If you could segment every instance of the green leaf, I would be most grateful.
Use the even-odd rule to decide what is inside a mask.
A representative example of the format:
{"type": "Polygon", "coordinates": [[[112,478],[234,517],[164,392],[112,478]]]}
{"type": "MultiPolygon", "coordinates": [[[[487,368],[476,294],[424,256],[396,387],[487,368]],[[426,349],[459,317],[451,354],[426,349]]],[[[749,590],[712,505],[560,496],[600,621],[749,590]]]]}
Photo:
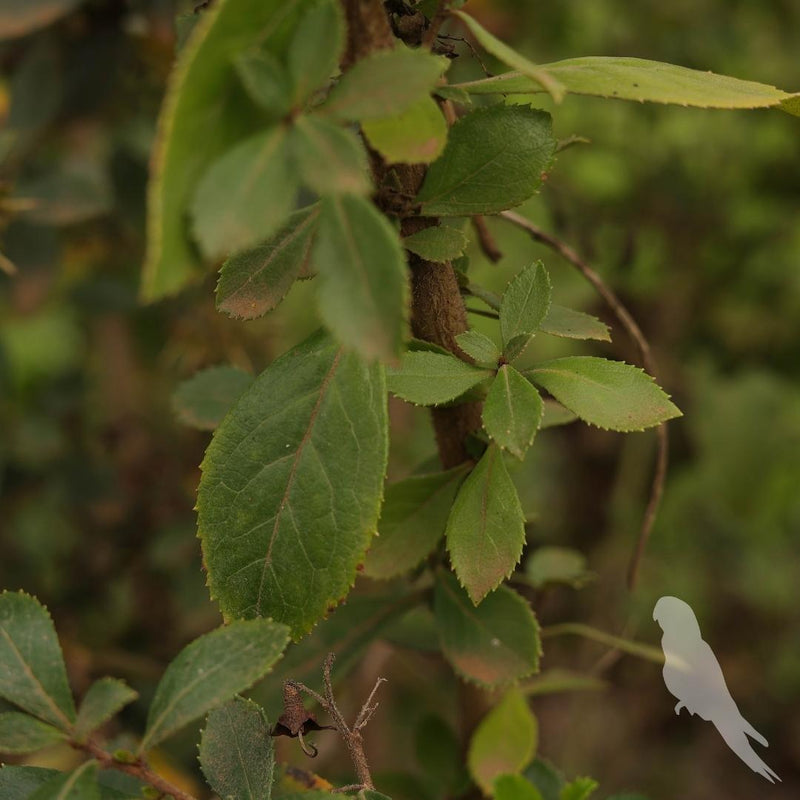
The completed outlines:
{"type": "Polygon", "coordinates": [[[48,25],[70,12],[80,4],[83,0],[4,0],[0,9],[0,41],[24,36],[48,25]]]}
{"type": "Polygon", "coordinates": [[[456,336],[456,340],[462,351],[475,360],[478,365],[492,368],[496,368],[501,355],[501,351],[493,341],[486,336],[475,330],[470,330],[456,336]]]}
{"type": "Polygon", "coordinates": [[[304,103],[314,91],[325,84],[337,68],[344,48],[346,31],[343,12],[337,0],[317,0],[299,22],[289,47],[287,61],[294,88],[294,104],[304,103]]]}
{"type": "Polygon", "coordinates": [[[140,753],[150,749],[184,726],[248,688],[267,673],[282,654],[288,640],[288,631],[286,626],[268,619],[236,620],[225,626],[205,634],[186,646],[168,666],[158,685],[149,710],[146,731],[139,748],[140,753]]]}
{"type": "Polygon", "coordinates": [[[395,113],[390,116],[364,120],[361,127],[372,148],[378,151],[388,163],[430,163],[440,156],[445,146],[448,134],[447,123],[438,105],[432,97],[423,96],[401,113],[395,113]]]}
{"type": "Polygon", "coordinates": [[[565,87],[546,70],[536,65],[501,41],[480,25],[478,21],[461,11],[452,11],[453,15],[462,20],[484,49],[507,66],[517,71],[537,84],[551,95],[556,103],[560,103],[565,93],[565,87]]]}
{"type": "Polygon", "coordinates": [[[319,195],[351,193],[356,194],[368,194],[372,189],[366,152],[360,138],[351,130],[316,115],[301,115],[296,120],[291,132],[292,149],[302,183],[319,195]]]}
{"type": "Polygon", "coordinates": [[[408,351],[403,355],[399,368],[387,368],[387,387],[395,395],[409,402],[419,405],[438,405],[452,401],[493,374],[490,370],[475,367],[453,356],[430,351],[408,351]]]}
{"type": "MultiPolygon", "coordinates": [[[[148,216],[147,249],[141,294],[150,302],[179,290],[204,273],[203,264],[190,237],[185,216],[199,181],[210,164],[237,143],[263,126],[263,112],[246,99],[231,53],[244,53],[257,45],[280,59],[300,11],[307,6],[303,0],[216,0],[203,14],[178,57],[159,119],[148,192],[148,216]]],[[[258,238],[265,238],[269,231],[263,230],[258,238]]]]}
{"type": "Polygon", "coordinates": [[[312,264],[318,275],[317,296],[320,314],[325,324],[343,344],[369,359],[393,360],[399,354],[405,332],[408,313],[409,291],[408,273],[398,235],[389,222],[366,198],[349,195],[323,198],[318,234],[312,252],[312,264]]]}
{"type": "Polygon", "coordinates": [[[280,228],[293,209],[297,190],[297,178],[290,161],[291,148],[286,125],[279,124],[241,142],[225,153],[210,166],[198,184],[191,206],[193,232],[206,258],[216,259],[252,246],[267,238],[280,228]]]}
{"type": "MultiPolygon", "coordinates": [[[[623,57],[580,57],[538,66],[563,85],[569,93],[637,101],[647,101],[705,108],[734,109],[769,107],[782,107],[791,114],[798,95],[787,93],[771,86],[655,61],[623,57]]],[[[507,94],[526,94],[543,91],[540,84],[517,72],[510,72],[496,77],[455,85],[472,94],[500,93],[507,94]]]]}
{"type": "Polygon", "coordinates": [[[261,48],[239,53],[235,58],[233,63],[240,80],[249,97],[274,121],[280,120],[290,112],[292,98],[289,77],[285,68],[273,54],[261,48]]]}
{"type": "Polygon", "coordinates": [[[359,61],[343,75],[338,84],[332,89],[326,102],[321,108],[321,112],[343,121],[360,121],[384,118],[403,113],[430,93],[450,64],[446,58],[432,55],[424,50],[412,50],[403,46],[390,50],[381,50],[359,61]]]}
{"type": "Polygon", "coordinates": [[[189,426],[202,430],[214,430],[220,423],[239,397],[253,382],[253,376],[239,368],[227,365],[208,367],[181,383],[173,394],[172,405],[180,421],[189,426]]]}
{"type": "Polygon", "coordinates": [[[536,549],[526,562],[525,569],[526,575],[534,587],[539,589],[549,584],[556,583],[566,584],[578,589],[595,576],[588,570],[585,556],[577,550],[555,546],[543,546],[536,549]]]}
{"type": "Polygon", "coordinates": [[[567,408],[585,421],[602,428],[626,432],[641,430],[682,415],[650,376],[640,369],[627,364],[594,357],[567,357],[544,362],[524,373],[528,379],[545,389],[567,408]]]}
{"type": "Polygon", "coordinates": [[[365,562],[364,574],[371,578],[388,579],[413,569],[432,551],[445,532],[448,516],[458,488],[466,473],[466,467],[460,466],[444,472],[414,476],[388,485],[378,526],[378,535],[373,540],[365,562]]]}
{"type": "Polygon", "coordinates": [[[540,330],[545,333],[565,338],[585,340],[589,339],[601,341],[612,341],[608,326],[595,317],[585,313],[560,306],[561,305],[552,304],[540,325],[540,330]]]}
{"type": "Polygon", "coordinates": [[[559,795],[561,788],[565,785],[565,781],[561,773],[551,764],[547,760],[537,757],[527,768],[523,775],[534,784],[540,792],[544,800],[559,800],[559,795]]]}
{"type": "Polygon", "coordinates": [[[548,314],[551,302],[552,291],[549,274],[540,261],[533,263],[519,273],[510,281],[503,294],[500,309],[500,328],[506,358],[512,360],[521,354],[548,314]]]}
{"type": "Polygon", "coordinates": [[[579,777],[566,785],[562,788],[559,796],[559,800],[587,800],[592,795],[599,785],[596,781],[588,777],[579,777]]]}
{"type": "Polygon", "coordinates": [[[224,618],[270,616],[289,625],[295,640],[307,632],[349,589],[377,524],[388,448],[386,396],[382,367],[368,366],[354,354],[345,353],[328,337],[317,333],[272,363],[257,379],[217,429],[202,465],[203,474],[198,492],[199,529],[212,597],[218,598],[224,618]]]}
{"type": "Polygon", "coordinates": [[[0,796],[5,800],[28,800],[35,790],[59,774],[57,770],[36,767],[22,766],[6,766],[0,767],[0,796]]]}
{"type": "Polygon", "coordinates": [[[415,733],[415,750],[417,760],[430,784],[435,787],[437,797],[455,795],[461,781],[462,759],[460,743],[450,726],[438,715],[428,714],[420,722],[415,733]]]}
{"type": "Polygon", "coordinates": [[[502,365],[491,385],[484,404],[482,417],[485,430],[495,443],[521,460],[534,439],[543,415],[543,402],[539,394],[531,384],[511,365],[502,365]]]}
{"type": "Polygon", "coordinates": [[[495,779],[493,786],[493,793],[494,800],[542,800],[542,796],[537,788],[529,781],[521,775],[511,774],[502,775],[495,779]]]}
{"type": "Polygon", "coordinates": [[[535,617],[527,602],[518,594],[506,586],[500,586],[475,607],[454,576],[443,571],[438,576],[435,592],[434,611],[443,654],[459,674],[466,679],[485,687],[496,687],[525,677],[538,670],[540,652],[539,627],[535,617]]]}
{"type": "Polygon", "coordinates": [[[233,256],[223,264],[216,290],[216,308],[234,318],[254,319],[274,309],[285,296],[295,281],[307,268],[319,217],[319,205],[314,204],[293,213],[282,228],[267,241],[256,247],[233,256]]]}
{"type": "Polygon", "coordinates": [[[445,225],[440,225],[426,228],[404,238],[402,242],[404,247],[427,261],[441,263],[449,261],[462,255],[467,245],[466,237],[461,230],[445,225]]]}
{"type": "Polygon", "coordinates": [[[530,710],[526,700],[518,689],[510,689],[500,701],[481,721],[472,736],[467,755],[467,766],[474,780],[486,794],[491,794],[495,779],[502,775],[519,774],[534,757],[538,741],[538,727],[536,718],[530,710]]]}
{"type": "Polygon", "coordinates": [[[507,471],[501,451],[495,446],[490,446],[460,488],[448,519],[446,531],[447,547],[454,571],[475,605],[512,573],[520,558],[525,541],[524,516],[515,487],[507,471]]]}
{"type": "Polygon", "coordinates": [[[18,712],[0,713],[0,753],[22,754],[34,752],[65,739],[65,734],[56,728],[24,713],[18,712]]]}
{"type": "Polygon", "coordinates": [[[63,730],[70,728],[75,719],[74,701],[68,685],[66,671],[56,632],[47,610],[34,598],[26,594],[5,591],[0,594],[0,697],[4,698],[30,714],[63,730]]]}
{"type": "Polygon", "coordinates": [[[473,111],[460,119],[451,127],[443,155],[430,166],[417,198],[424,216],[461,216],[496,213],[520,204],[536,193],[542,182],[542,175],[551,166],[556,146],[550,114],[524,106],[495,105],[473,111]]]}
{"type": "Polygon", "coordinates": [[[94,682],[85,695],[79,707],[75,729],[76,735],[79,739],[84,738],[107,722],[124,707],[137,699],[138,693],[126,685],[123,681],[109,677],[105,677],[94,682]]]}
{"type": "Polygon", "coordinates": [[[93,761],[87,761],[72,772],[60,773],[43,784],[32,793],[27,800],[100,800],[100,792],[97,782],[97,763],[93,761]]]}
{"type": "Polygon", "coordinates": [[[545,398],[543,405],[543,417],[540,426],[540,430],[566,425],[578,419],[577,415],[565,408],[559,403],[549,398],[545,398]]]}
{"type": "Polygon", "coordinates": [[[220,797],[235,800],[270,800],[273,781],[274,755],[270,726],[263,710],[255,703],[237,696],[228,703],[210,713],[201,740],[199,751],[199,759],[202,771],[209,785],[220,797]]]}

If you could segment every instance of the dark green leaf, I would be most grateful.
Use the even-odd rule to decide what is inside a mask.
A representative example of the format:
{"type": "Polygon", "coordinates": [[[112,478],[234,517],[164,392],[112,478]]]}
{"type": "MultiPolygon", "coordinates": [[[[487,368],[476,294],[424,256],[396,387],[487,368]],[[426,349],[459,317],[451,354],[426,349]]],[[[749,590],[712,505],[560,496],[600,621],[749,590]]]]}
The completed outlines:
{"type": "Polygon", "coordinates": [[[526,562],[525,569],[526,575],[535,588],[541,588],[550,583],[562,583],[578,588],[582,586],[594,576],[588,571],[585,556],[578,551],[568,548],[553,546],[543,546],[536,549],[526,562]]]}
{"type": "Polygon", "coordinates": [[[520,204],[532,196],[542,184],[542,175],[551,165],[556,147],[550,115],[545,112],[522,106],[495,105],[488,108],[479,109],[461,118],[450,130],[446,147],[441,157],[431,165],[417,199],[421,204],[423,214],[429,216],[460,216],[497,213],[520,204]]]}
{"type": "Polygon", "coordinates": [[[291,132],[292,148],[302,182],[320,196],[331,194],[368,194],[372,189],[366,152],[360,138],[351,130],[316,115],[301,115],[295,122],[291,132]]]}
{"type": "Polygon", "coordinates": [[[172,402],[177,416],[184,424],[203,430],[214,430],[241,395],[253,382],[253,376],[237,367],[222,365],[204,369],[181,383],[173,395],[172,402]]]}
{"type": "Polygon", "coordinates": [[[450,726],[439,716],[431,714],[424,717],[418,726],[415,735],[415,747],[417,760],[429,782],[435,787],[437,797],[454,795],[461,780],[462,760],[460,743],[450,726]]]}
{"type": "Polygon", "coordinates": [[[41,785],[30,796],[27,800],[100,800],[100,792],[97,782],[97,763],[92,761],[87,761],[72,772],[60,773],[41,785]]]}
{"type": "Polygon", "coordinates": [[[297,190],[297,178],[291,164],[291,151],[287,128],[279,124],[236,145],[213,163],[200,180],[191,205],[193,232],[206,258],[215,259],[248,248],[269,237],[280,228],[293,209],[297,190]]]}
{"type": "Polygon", "coordinates": [[[525,778],[523,776],[514,774],[505,774],[495,779],[493,786],[493,794],[494,800],[542,800],[542,796],[537,788],[525,778]]]}
{"type": "Polygon", "coordinates": [[[512,573],[521,555],[525,540],[524,516],[515,487],[507,471],[501,451],[495,446],[490,446],[460,488],[448,519],[446,533],[447,546],[454,571],[475,605],[512,573]]]}
{"type": "Polygon", "coordinates": [[[319,218],[319,206],[315,204],[294,212],[280,231],[263,244],[233,256],[223,264],[216,290],[217,308],[235,318],[252,319],[262,316],[276,307],[309,264],[311,249],[319,218]]]}
{"type": "Polygon", "coordinates": [[[608,326],[595,317],[588,314],[558,305],[552,303],[540,326],[540,330],[545,333],[561,337],[584,340],[589,339],[604,341],[612,341],[608,326]]]}
{"type": "Polygon", "coordinates": [[[420,405],[439,405],[453,400],[492,375],[491,371],[475,367],[453,356],[430,351],[408,351],[403,356],[399,368],[387,368],[387,387],[391,392],[405,400],[420,405]]]}
{"type": "Polygon", "coordinates": [[[381,366],[367,366],[356,355],[344,352],[328,337],[317,333],[271,364],[239,401],[216,432],[204,459],[198,496],[199,528],[212,596],[218,599],[225,618],[270,616],[291,626],[294,639],[304,635],[349,589],[377,524],[387,455],[386,391],[381,366]]]}
{"type": "Polygon", "coordinates": [[[530,675],[538,669],[540,652],[539,629],[536,619],[527,602],[518,594],[506,586],[500,586],[476,607],[451,573],[442,572],[438,577],[435,592],[434,610],[443,653],[458,673],[466,679],[483,686],[496,687],[530,675]]]}
{"type": "Polygon", "coordinates": [[[587,800],[594,792],[598,786],[597,781],[587,777],[581,777],[572,781],[563,787],[560,792],[559,800],[587,800]]]}
{"type": "Polygon", "coordinates": [[[341,79],[331,92],[321,111],[337,119],[360,121],[390,117],[404,112],[430,93],[450,64],[446,58],[435,56],[423,50],[413,50],[401,46],[391,50],[381,50],[357,62],[341,79]]]}
{"type": "Polygon", "coordinates": [[[243,691],[265,675],[280,657],[288,641],[287,627],[268,619],[253,619],[236,621],[203,635],[184,648],[167,668],[157,687],[149,710],[146,731],[140,746],[140,753],[148,750],[187,724],[228,700],[237,693],[243,691]]]}
{"type": "Polygon", "coordinates": [[[510,281],[503,294],[500,309],[500,327],[506,358],[512,360],[521,354],[547,315],[550,307],[552,292],[549,275],[541,262],[537,261],[533,263],[519,273],[510,281]]]}
{"type": "Polygon", "coordinates": [[[403,239],[403,246],[410,251],[429,261],[436,262],[447,262],[462,255],[467,245],[466,237],[461,230],[445,225],[425,228],[403,239]]]}
{"type": "Polygon", "coordinates": [[[538,392],[515,368],[508,364],[501,366],[491,385],[484,404],[482,418],[485,430],[495,443],[521,460],[534,439],[543,415],[543,402],[538,392]]]}
{"type": "Polygon", "coordinates": [[[22,766],[3,766],[0,770],[0,796],[5,800],[28,800],[35,790],[59,774],[57,770],[36,767],[22,766]]]}
{"type": "Polygon", "coordinates": [[[492,793],[494,781],[502,775],[519,774],[535,755],[538,742],[538,729],[537,720],[529,708],[525,698],[517,688],[508,691],[500,701],[481,721],[472,736],[467,757],[469,771],[475,781],[488,796],[492,793]]]}
{"type": "Polygon", "coordinates": [[[83,0],[4,0],[0,9],[0,40],[11,39],[24,36],[50,24],[61,17],[67,14],[79,5],[83,0]]]}
{"type": "Polygon", "coordinates": [[[5,591],[0,596],[0,695],[25,711],[63,730],[68,729],[75,720],[74,702],[68,685],[66,671],[56,632],[47,610],[34,598],[26,594],[5,591]]]}
{"type": "Polygon", "coordinates": [[[285,68],[273,54],[261,48],[239,53],[234,60],[234,66],[247,93],[254,102],[267,112],[274,122],[282,118],[290,111],[292,98],[289,77],[285,68]]]}
{"type": "Polygon", "coordinates": [[[75,730],[77,738],[83,738],[99,728],[125,706],[137,699],[138,694],[121,680],[107,677],[98,680],[89,688],[80,705],[77,716],[75,730]]]}
{"type": "Polygon", "coordinates": [[[0,753],[24,754],[37,751],[64,739],[66,734],[52,726],[22,712],[0,713],[0,753]]]}
{"type": "Polygon", "coordinates": [[[650,376],[640,369],[627,364],[594,357],[567,357],[544,362],[523,374],[531,380],[545,389],[567,408],[585,421],[603,428],[626,432],[646,429],[682,414],[650,376]]]}
{"type": "Polygon", "coordinates": [[[274,755],[269,723],[263,710],[254,702],[238,697],[223,706],[210,712],[202,735],[199,752],[199,760],[204,776],[211,787],[220,797],[235,800],[270,800],[273,781],[274,755]]]}
{"type": "Polygon", "coordinates": [[[478,365],[496,368],[501,355],[501,351],[495,343],[486,336],[475,330],[470,330],[457,336],[456,340],[462,351],[475,360],[478,365]]]}
{"type": "Polygon", "coordinates": [[[385,579],[397,576],[414,568],[431,552],[445,532],[448,516],[459,486],[466,472],[466,467],[457,467],[446,472],[414,476],[387,486],[378,529],[378,535],[373,540],[365,562],[364,574],[372,578],[385,579]]]}
{"type": "Polygon", "coordinates": [[[536,786],[542,795],[543,800],[559,800],[559,794],[562,787],[566,784],[564,778],[558,770],[546,760],[538,757],[528,766],[523,775],[536,786]]]}

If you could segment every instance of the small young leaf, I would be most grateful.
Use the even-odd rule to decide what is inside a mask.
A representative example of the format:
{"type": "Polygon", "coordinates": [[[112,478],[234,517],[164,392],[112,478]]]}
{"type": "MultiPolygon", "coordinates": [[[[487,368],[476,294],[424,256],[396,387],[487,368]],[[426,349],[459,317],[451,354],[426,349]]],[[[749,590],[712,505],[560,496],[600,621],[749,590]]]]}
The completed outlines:
{"type": "Polygon", "coordinates": [[[312,251],[312,263],[318,275],[317,296],[320,314],[326,326],[344,344],[368,359],[394,360],[400,352],[408,318],[409,285],[408,272],[398,235],[385,216],[378,211],[368,199],[352,195],[323,198],[317,238],[312,251]]]}
{"type": "Polygon", "coordinates": [[[107,677],[98,680],[90,687],[83,699],[78,711],[75,730],[77,738],[84,738],[99,728],[125,706],[137,699],[138,694],[121,680],[107,677]]]}
{"type": "Polygon", "coordinates": [[[515,487],[507,471],[501,451],[495,446],[490,446],[460,488],[447,522],[446,534],[447,546],[454,571],[475,605],[511,574],[521,555],[525,540],[524,516],[515,487]]]}
{"type": "Polygon", "coordinates": [[[181,383],[173,394],[172,401],[173,407],[180,421],[189,426],[202,430],[214,430],[233,406],[236,400],[253,382],[253,376],[239,368],[227,365],[208,367],[181,383]]]}
{"type": "Polygon", "coordinates": [[[510,281],[503,294],[500,309],[500,327],[506,358],[512,360],[521,354],[545,318],[550,308],[552,292],[549,275],[541,262],[537,261],[533,263],[519,273],[510,281]]]}
{"type": "Polygon", "coordinates": [[[448,133],[447,123],[438,105],[433,98],[425,95],[404,111],[390,116],[362,121],[362,131],[372,147],[380,153],[388,163],[430,163],[440,156],[446,144],[448,133]]]}
{"type": "Polygon", "coordinates": [[[225,705],[212,711],[208,717],[206,727],[202,734],[199,752],[200,765],[207,782],[220,797],[235,800],[270,800],[275,759],[269,724],[264,712],[255,702],[237,697],[225,705]]]}
{"type": "Polygon", "coordinates": [[[343,121],[360,121],[384,118],[403,113],[430,93],[441,76],[450,64],[446,58],[432,55],[424,50],[412,50],[405,47],[389,50],[381,50],[359,61],[343,75],[338,84],[332,89],[326,102],[321,108],[321,112],[343,121]]]}
{"type": "Polygon", "coordinates": [[[97,763],[93,761],[87,761],[72,772],[60,773],[41,785],[26,800],[101,800],[100,792],[97,782],[97,763]]]}
{"type": "Polygon", "coordinates": [[[270,616],[291,626],[294,638],[301,638],[349,590],[377,525],[388,448],[386,392],[382,367],[365,365],[355,354],[344,352],[330,337],[316,333],[272,363],[241,398],[217,430],[204,458],[198,497],[198,524],[212,597],[218,599],[225,618],[270,616]]]}
{"type": "Polygon", "coordinates": [[[579,588],[592,578],[592,573],[588,571],[585,556],[578,551],[568,548],[553,546],[543,546],[536,549],[527,561],[525,567],[526,575],[534,587],[538,589],[552,583],[560,583],[579,588]]]}
{"type": "Polygon", "coordinates": [[[18,712],[0,713],[0,753],[19,754],[31,753],[64,740],[65,734],[56,728],[24,713],[18,712]]]}
{"type": "Polygon", "coordinates": [[[364,574],[371,578],[388,579],[413,569],[431,552],[445,532],[448,516],[458,488],[466,473],[466,468],[462,466],[444,472],[414,476],[387,486],[378,529],[378,535],[373,540],[365,562],[364,574]]]}
{"type": "Polygon", "coordinates": [[[46,609],[34,598],[25,594],[5,591],[0,594],[0,697],[4,698],[30,714],[63,730],[68,729],[75,720],[74,701],[68,685],[66,671],[58,639],[51,619],[46,609]]]}
{"type": "Polygon", "coordinates": [[[213,260],[250,247],[269,237],[282,225],[294,206],[297,189],[297,178],[291,163],[287,128],[280,124],[247,139],[226,152],[210,166],[198,184],[191,207],[193,233],[206,257],[213,260]]]}
{"type": "Polygon", "coordinates": [[[532,443],[542,418],[543,410],[543,401],[534,387],[512,365],[502,365],[491,385],[485,401],[482,416],[484,428],[492,440],[502,448],[507,450],[519,459],[523,458],[528,448],[532,443]]]}
{"type": "Polygon", "coordinates": [[[409,402],[419,405],[438,405],[452,401],[493,374],[490,370],[475,367],[453,356],[427,351],[408,351],[403,356],[399,368],[387,368],[387,388],[395,395],[409,402]]]}
{"type": "Polygon", "coordinates": [[[538,789],[529,781],[521,775],[511,774],[505,774],[495,779],[493,785],[493,793],[494,800],[543,800],[542,796],[538,789]]]}
{"type": "Polygon", "coordinates": [[[460,216],[497,213],[520,204],[535,194],[542,182],[542,175],[551,166],[557,142],[553,136],[550,114],[524,106],[507,106],[501,104],[473,111],[460,119],[450,130],[447,143],[441,157],[431,165],[416,200],[421,203],[423,216],[460,216]]]}
{"type": "Polygon", "coordinates": [[[653,379],[642,370],[627,364],[594,357],[567,357],[544,362],[524,373],[526,377],[549,392],[557,400],[583,420],[599,427],[625,432],[641,430],[682,415],[653,379]]]}
{"type": "Polygon", "coordinates": [[[439,263],[449,261],[462,255],[467,245],[466,237],[461,230],[445,225],[440,225],[423,229],[406,237],[402,241],[405,248],[426,260],[439,263]]]}
{"type": "Polygon", "coordinates": [[[588,777],[581,777],[572,781],[563,787],[560,792],[559,800],[587,800],[592,795],[599,785],[596,781],[588,777]]]}
{"type": "Polygon", "coordinates": [[[542,332],[560,337],[584,340],[589,339],[601,341],[612,341],[608,326],[595,317],[588,314],[558,305],[552,303],[540,326],[542,332]]]}
{"type": "Polygon", "coordinates": [[[291,140],[292,150],[302,182],[318,195],[339,194],[368,194],[371,190],[367,154],[361,141],[353,131],[316,115],[300,115],[291,130],[291,140]]]}
{"type": "Polygon", "coordinates": [[[475,330],[470,330],[457,336],[456,340],[462,351],[475,360],[478,365],[492,368],[496,368],[501,355],[501,351],[493,341],[486,336],[475,330]]]}
{"type": "Polygon", "coordinates": [[[284,297],[308,264],[313,240],[317,228],[319,213],[319,205],[315,204],[292,213],[281,230],[264,243],[250,250],[243,251],[224,262],[216,290],[216,308],[234,318],[254,319],[274,309],[284,297]]]}
{"type": "Polygon", "coordinates": [[[540,425],[540,430],[561,426],[574,422],[578,419],[577,415],[565,408],[561,404],[550,398],[545,398],[543,404],[543,416],[540,425]]]}
{"type": "Polygon", "coordinates": [[[288,628],[267,618],[236,621],[203,635],[184,648],[167,668],[158,685],[149,710],[146,731],[138,751],[143,752],[151,748],[185,725],[249,687],[266,674],[281,656],[288,641],[288,628]]]}
{"type": "Polygon", "coordinates": [[[519,774],[534,757],[538,742],[538,724],[523,695],[517,688],[508,691],[500,701],[481,721],[473,734],[468,751],[467,762],[470,773],[475,781],[487,795],[491,794],[494,782],[500,775],[519,774]]]}
{"type": "Polygon", "coordinates": [[[338,66],[345,42],[345,25],[344,16],[339,3],[335,0],[317,0],[301,19],[294,33],[289,47],[287,60],[289,72],[293,82],[293,103],[298,104],[304,103],[314,91],[324,85],[338,66]]]}
{"type": "Polygon", "coordinates": [[[282,119],[290,110],[292,101],[289,77],[285,68],[273,54],[260,48],[239,53],[234,60],[234,66],[245,89],[252,100],[266,112],[275,121],[282,119]]]}
{"type": "Polygon", "coordinates": [[[539,628],[535,617],[527,602],[518,594],[506,586],[501,586],[491,593],[476,608],[452,574],[442,571],[438,576],[435,592],[434,609],[436,622],[443,654],[459,674],[466,679],[480,685],[492,688],[523,678],[538,670],[540,651],[539,628]]]}

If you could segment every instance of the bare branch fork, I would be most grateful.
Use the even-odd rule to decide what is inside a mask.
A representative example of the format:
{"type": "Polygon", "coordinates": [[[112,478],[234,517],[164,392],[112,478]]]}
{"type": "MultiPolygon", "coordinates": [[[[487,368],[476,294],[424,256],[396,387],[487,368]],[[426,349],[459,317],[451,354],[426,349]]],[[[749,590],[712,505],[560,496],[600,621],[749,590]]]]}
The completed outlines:
{"type": "Polygon", "coordinates": [[[387,679],[379,678],[359,712],[352,726],[348,726],[335,701],[331,678],[331,671],[335,658],[335,653],[329,653],[325,660],[323,670],[324,696],[299,681],[287,681],[286,685],[301,691],[313,698],[331,717],[334,727],[345,742],[355,768],[359,783],[339,788],[340,792],[365,788],[370,789],[374,788],[365,753],[361,732],[368,723],[378,706],[378,702],[373,702],[378,688],[387,679]]]}

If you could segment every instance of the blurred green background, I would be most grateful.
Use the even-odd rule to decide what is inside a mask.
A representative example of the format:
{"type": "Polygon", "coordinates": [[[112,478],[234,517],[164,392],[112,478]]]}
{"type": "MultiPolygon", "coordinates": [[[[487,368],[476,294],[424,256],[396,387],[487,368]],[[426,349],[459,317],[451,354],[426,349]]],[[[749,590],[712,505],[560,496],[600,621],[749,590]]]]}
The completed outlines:
{"type": "MultiPolygon", "coordinates": [[[[558,544],[582,550],[597,578],[580,592],[558,587],[536,595],[542,623],[577,620],[656,644],[661,633],[650,617],[656,597],[673,593],[692,603],[743,713],[772,744],[763,756],[785,781],[770,788],[734,757],[711,726],[696,718],[675,717],[657,665],[610,657],[598,645],[560,637],[546,641],[544,666],[591,671],[608,681],[607,689],[534,699],[541,724],[540,752],[568,773],[596,776],[606,792],[637,789],[655,800],[799,796],[800,782],[800,122],[776,111],[713,112],[570,97],[557,109],[539,96],[520,99],[552,110],[557,134],[591,139],[562,153],[541,195],[521,210],[580,249],[631,308],[654,347],[661,382],[686,415],[671,425],[672,457],[664,502],[635,594],[625,590],[625,571],[647,495],[655,445],[653,434],[616,435],[577,424],[543,433],[516,476],[530,520],[529,545],[558,544]]],[[[279,310],[260,322],[237,323],[214,312],[213,278],[178,297],[145,308],[136,301],[143,246],[148,153],[175,46],[174,16],[193,4],[168,0],[86,0],[46,26],[0,41],[0,250],[8,260],[0,279],[0,585],[37,594],[53,612],[78,692],[103,673],[126,677],[147,697],[163,667],[184,643],[220,622],[205,590],[192,506],[207,434],[181,427],[169,398],[179,382],[204,366],[230,362],[255,373],[315,327],[312,282],[299,283],[279,310]]],[[[540,63],[580,55],[636,55],[800,90],[800,4],[791,0],[557,1],[473,0],[466,6],[489,28],[540,63]]],[[[476,693],[457,688],[435,654],[404,646],[402,630],[359,656],[353,697],[380,672],[393,681],[368,746],[389,795],[424,797],[426,789],[404,773],[419,771],[413,745],[432,708],[464,736],[476,693]]],[[[555,339],[532,348],[535,358],[578,352],[635,360],[635,350],[589,287],[565,264],[500,221],[491,226],[505,258],[491,266],[472,252],[473,279],[496,290],[533,257],[544,258],[560,301],[596,314],[611,324],[615,343],[582,349],[555,339]]],[[[435,451],[426,412],[393,402],[392,478],[405,474],[435,451]]],[[[195,782],[191,734],[158,756],[189,787],[195,782]]],[[[451,79],[479,78],[483,71],[461,42],[451,79]]],[[[346,771],[334,750],[324,749],[315,768],[330,778],[346,771]]],[[[345,610],[354,617],[376,589],[365,580],[345,610]]],[[[140,727],[145,705],[136,705],[123,717],[133,731],[140,727]]],[[[70,755],[56,750],[36,757],[35,763],[63,763],[70,755]]],[[[495,336],[492,321],[473,317],[476,328],[495,336]]],[[[297,749],[282,746],[286,759],[297,760],[297,749]]]]}

